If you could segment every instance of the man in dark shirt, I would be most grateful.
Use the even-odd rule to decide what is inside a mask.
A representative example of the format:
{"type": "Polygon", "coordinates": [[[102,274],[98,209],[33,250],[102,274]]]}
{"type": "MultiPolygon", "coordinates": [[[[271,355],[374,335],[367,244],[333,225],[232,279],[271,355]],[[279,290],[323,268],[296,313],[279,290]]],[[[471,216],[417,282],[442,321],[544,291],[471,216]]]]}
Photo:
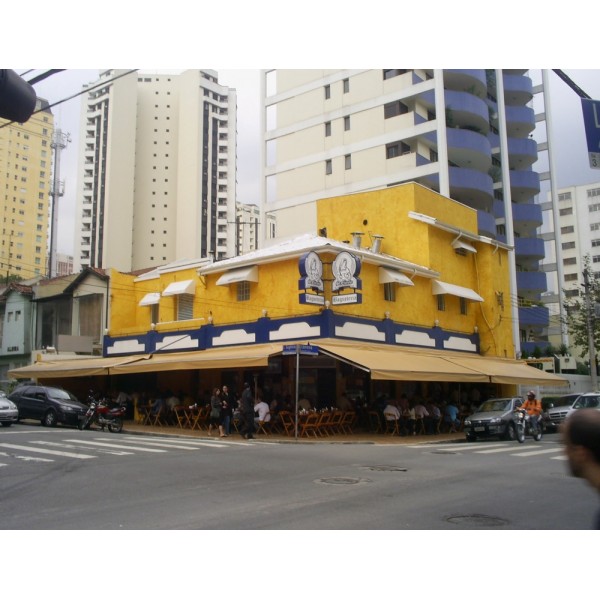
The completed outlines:
{"type": "Polygon", "coordinates": [[[240,411],[241,425],[240,434],[246,439],[253,439],[254,427],[254,400],[251,388],[248,382],[245,382],[240,401],[240,411]]]}
{"type": "MultiPolygon", "coordinates": [[[[563,427],[563,437],[566,447],[565,451],[568,459],[572,476],[584,478],[600,493],[600,411],[593,409],[577,409],[566,420],[563,427]]],[[[600,513],[597,514],[595,529],[600,529],[600,513]]]]}

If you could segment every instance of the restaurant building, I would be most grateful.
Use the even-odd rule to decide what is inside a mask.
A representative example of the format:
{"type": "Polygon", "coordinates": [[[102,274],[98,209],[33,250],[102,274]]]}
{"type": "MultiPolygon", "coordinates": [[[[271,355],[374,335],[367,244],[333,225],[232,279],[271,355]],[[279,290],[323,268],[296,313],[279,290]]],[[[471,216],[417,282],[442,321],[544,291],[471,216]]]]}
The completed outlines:
{"type": "Polygon", "coordinates": [[[239,393],[245,380],[254,383],[266,397],[305,395],[318,407],[333,406],[342,392],[367,403],[379,394],[430,394],[430,385],[443,395],[460,386],[477,386],[481,394],[514,394],[516,384],[562,384],[562,378],[534,369],[515,359],[511,322],[511,303],[517,300],[510,290],[508,269],[510,246],[477,234],[477,211],[420,185],[409,183],[389,188],[316,201],[317,231],[275,243],[271,246],[225,260],[182,260],[136,275],[107,270],[110,279],[108,325],[103,338],[102,358],[42,362],[11,372],[11,376],[58,380],[69,389],[112,388],[143,391],[150,395],[170,390],[194,399],[216,385],[226,384],[239,393]]]}

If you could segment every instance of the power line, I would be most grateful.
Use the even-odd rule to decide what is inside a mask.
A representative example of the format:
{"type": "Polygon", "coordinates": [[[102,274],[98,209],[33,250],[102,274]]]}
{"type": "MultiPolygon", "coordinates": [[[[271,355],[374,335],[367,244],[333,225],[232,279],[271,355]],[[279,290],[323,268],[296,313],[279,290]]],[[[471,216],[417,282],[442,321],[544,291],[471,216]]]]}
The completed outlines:
{"type": "MultiPolygon", "coordinates": [[[[36,111],[32,112],[32,116],[38,113],[47,111],[47,110],[86,93],[88,93],[115,81],[121,78],[137,71],[139,69],[133,69],[109,79],[104,80],[93,86],[85,89],[81,91],[63,99],[42,107],[36,111]]],[[[1,125],[0,124],[0,129],[15,123],[15,121],[10,121],[1,125]]]]}

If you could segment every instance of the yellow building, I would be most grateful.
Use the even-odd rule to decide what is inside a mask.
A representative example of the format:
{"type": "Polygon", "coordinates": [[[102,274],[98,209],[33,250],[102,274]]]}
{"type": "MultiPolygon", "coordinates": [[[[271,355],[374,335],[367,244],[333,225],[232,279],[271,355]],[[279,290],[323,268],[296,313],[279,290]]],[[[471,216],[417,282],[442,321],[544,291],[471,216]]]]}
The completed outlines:
{"type": "Polygon", "coordinates": [[[312,397],[318,406],[332,406],[342,393],[369,400],[380,394],[427,393],[432,382],[446,395],[462,385],[478,387],[483,394],[506,395],[514,393],[516,384],[560,383],[561,379],[515,361],[509,303],[508,246],[477,235],[476,211],[414,183],[393,188],[317,201],[318,233],[309,233],[227,260],[180,261],[133,275],[111,270],[108,327],[103,340],[103,358],[86,363],[38,366],[19,371],[22,376],[55,377],[109,376],[131,389],[142,389],[150,394],[174,389],[192,397],[222,383],[239,392],[244,381],[253,380],[269,395],[292,396],[297,392],[312,397]]]}
{"type": "Polygon", "coordinates": [[[4,119],[0,119],[0,231],[0,269],[3,275],[17,275],[24,279],[47,273],[49,211],[52,174],[52,154],[51,145],[54,128],[54,119],[46,100],[38,98],[34,113],[26,123],[9,123],[4,119]]]}

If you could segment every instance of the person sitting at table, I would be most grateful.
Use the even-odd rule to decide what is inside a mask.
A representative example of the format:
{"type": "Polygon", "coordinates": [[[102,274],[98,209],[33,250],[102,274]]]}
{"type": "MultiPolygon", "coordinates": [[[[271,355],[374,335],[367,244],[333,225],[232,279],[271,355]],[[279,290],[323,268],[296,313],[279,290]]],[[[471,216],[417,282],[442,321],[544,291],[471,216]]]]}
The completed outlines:
{"type": "Polygon", "coordinates": [[[383,410],[384,417],[386,421],[399,421],[401,417],[401,414],[399,410],[395,401],[389,399],[386,405],[383,410]]]}
{"type": "Polygon", "coordinates": [[[444,413],[444,421],[449,427],[449,432],[454,433],[458,432],[458,428],[460,427],[459,410],[455,404],[451,401],[449,401],[445,408],[444,413]]]}
{"type": "Polygon", "coordinates": [[[299,408],[307,411],[312,410],[312,406],[311,402],[307,397],[303,396],[298,401],[298,406],[299,408]]]}
{"type": "Polygon", "coordinates": [[[336,405],[339,410],[346,411],[353,411],[354,407],[346,393],[343,393],[336,401],[336,405]]]}
{"type": "Polygon", "coordinates": [[[262,398],[254,405],[254,410],[257,415],[254,419],[255,423],[258,423],[259,421],[266,422],[270,422],[271,418],[269,406],[262,398]]]}
{"type": "Polygon", "coordinates": [[[415,415],[415,419],[422,419],[424,427],[425,433],[428,434],[432,433],[432,420],[428,410],[425,405],[420,398],[416,398],[414,406],[415,415]]]}

